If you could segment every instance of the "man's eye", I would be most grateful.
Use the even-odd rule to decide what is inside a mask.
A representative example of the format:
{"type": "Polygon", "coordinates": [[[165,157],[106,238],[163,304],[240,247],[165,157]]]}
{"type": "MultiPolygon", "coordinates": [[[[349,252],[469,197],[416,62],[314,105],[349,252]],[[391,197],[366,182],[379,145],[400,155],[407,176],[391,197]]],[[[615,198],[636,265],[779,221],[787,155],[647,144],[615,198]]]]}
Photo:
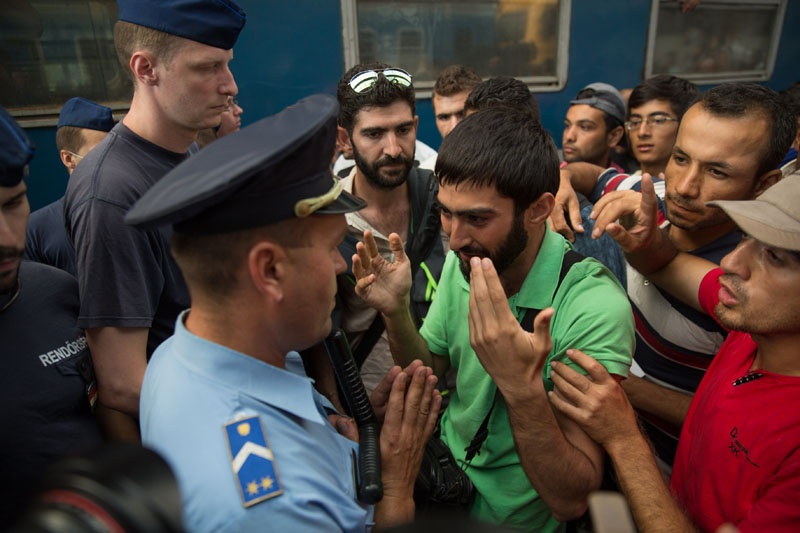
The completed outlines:
{"type": "Polygon", "coordinates": [[[666,124],[668,120],[664,117],[654,117],[650,120],[654,125],[661,126],[662,126],[666,124]]]}
{"type": "Polygon", "coordinates": [[[640,120],[630,120],[629,123],[631,129],[639,129],[642,123],[642,121],[640,120]]]}

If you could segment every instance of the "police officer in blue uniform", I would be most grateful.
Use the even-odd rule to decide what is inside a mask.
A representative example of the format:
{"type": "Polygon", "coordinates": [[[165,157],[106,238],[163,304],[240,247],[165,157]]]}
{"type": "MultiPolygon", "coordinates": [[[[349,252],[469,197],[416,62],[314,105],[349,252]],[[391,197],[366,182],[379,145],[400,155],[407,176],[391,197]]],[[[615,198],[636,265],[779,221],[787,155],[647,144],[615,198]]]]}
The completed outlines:
{"type": "Polygon", "coordinates": [[[328,167],[335,147],[337,103],[331,96],[315,95],[214,143],[170,172],[142,197],[125,218],[128,223],[145,228],[173,225],[172,251],[192,294],[192,307],[178,317],[174,335],[157,348],[145,373],[140,408],[143,443],[163,455],[176,474],[183,496],[185,525],[191,530],[361,531],[411,520],[414,514],[413,487],[425,443],[431,434],[441,402],[431,370],[417,362],[407,369],[393,368],[371,398],[377,412],[385,412],[380,437],[384,498],[374,509],[356,498],[356,451],[352,422],[334,412],[330,403],[314,389],[297,352],[316,344],[330,332],[337,276],[346,266],[337,248],[347,232],[344,214],[364,207],[364,202],[343,191],[328,167]]]}
{"type": "MultiPolygon", "coordinates": [[[[65,103],[60,113],[57,125],[56,142],[61,160],[70,175],[81,160],[98,144],[115,125],[111,108],[80,97],[73,97],[65,103]]],[[[57,200],[31,213],[28,224],[25,251],[25,259],[54,266],[76,276],[77,272],[74,250],[66,232],[64,217],[64,200],[63,196],[57,200]]]]}
{"type": "Polygon", "coordinates": [[[0,375],[0,468],[0,530],[5,530],[25,508],[25,503],[35,490],[46,467],[61,457],[94,448],[103,441],[89,406],[94,391],[92,366],[84,333],[77,325],[78,291],[76,280],[64,271],[45,265],[22,260],[27,222],[30,211],[25,180],[33,153],[33,146],[25,133],[5,110],[0,107],[0,333],[3,370],[0,375]]]}

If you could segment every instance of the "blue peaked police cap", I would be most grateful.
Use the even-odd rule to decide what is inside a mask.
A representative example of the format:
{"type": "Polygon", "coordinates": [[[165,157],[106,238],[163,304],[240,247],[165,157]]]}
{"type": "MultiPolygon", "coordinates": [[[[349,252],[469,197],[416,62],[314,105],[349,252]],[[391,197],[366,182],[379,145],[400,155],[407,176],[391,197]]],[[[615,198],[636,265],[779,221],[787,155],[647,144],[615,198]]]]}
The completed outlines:
{"type": "Polygon", "coordinates": [[[226,50],[232,49],[246,21],[246,12],[232,0],[118,0],[119,20],[139,25],[226,50]]]}
{"type": "Polygon", "coordinates": [[[35,147],[24,131],[4,108],[0,107],[0,187],[15,187],[27,174],[28,164],[34,155],[35,147]]]}
{"type": "Polygon", "coordinates": [[[258,121],[209,145],[174,168],[145,193],[127,214],[126,222],[139,227],[148,228],[171,224],[176,232],[191,235],[205,235],[249,229],[296,217],[300,218],[314,214],[340,214],[358,210],[367,205],[364,201],[342,190],[341,183],[332,175],[331,162],[334,153],[337,129],[338,103],[332,96],[319,94],[308,97],[276,114],[258,121]]]}
{"type": "Polygon", "coordinates": [[[108,132],[115,126],[111,108],[96,103],[90,100],[79,97],[74,97],[67,101],[62,108],[58,118],[57,128],[68,126],[108,132]]]}

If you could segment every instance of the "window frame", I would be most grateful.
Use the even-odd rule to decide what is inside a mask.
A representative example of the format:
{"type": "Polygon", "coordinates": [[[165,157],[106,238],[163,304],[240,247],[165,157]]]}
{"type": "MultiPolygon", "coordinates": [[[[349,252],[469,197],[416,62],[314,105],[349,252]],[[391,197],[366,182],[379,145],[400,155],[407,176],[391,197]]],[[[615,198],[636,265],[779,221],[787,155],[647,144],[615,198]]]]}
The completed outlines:
{"type": "MultiPolygon", "coordinates": [[[[569,64],[569,48],[571,29],[572,0],[559,0],[559,28],[556,41],[556,72],[554,76],[534,76],[514,77],[527,84],[530,90],[537,93],[556,92],[563,90],[567,83],[569,64]]],[[[358,0],[341,0],[342,28],[342,38],[344,54],[344,67],[346,71],[359,63],[359,36],[357,10],[358,0]]],[[[417,98],[430,98],[435,80],[414,81],[415,94],[417,98]]]]}
{"type": "MultiPolygon", "coordinates": [[[[35,103],[37,104],[13,107],[7,104],[3,104],[11,116],[24,128],[56,127],[63,104],[47,103],[48,104],[35,103]]],[[[130,93],[125,98],[112,100],[94,99],[99,103],[112,109],[115,120],[119,120],[130,109],[130,93]]],[[[95,31],[92,35],[92,42],[96,45],[105,37],[95,31]]],[[[111,60],[117,64],[116,53],[112,45],[111,54],[111,60]]],[[[40,57],[38,64],[43,67],[47,66],[47,61],[40,57]]],[[[87,9],[91,9],[91,1],[86,1],[87,9]]],[[[63,99],[65,103],[71,96],[64,95],[63,99]]],[[[65,4],[64,9],[72,9],[71,5],[65,4]]],[[[126,76],[125,72],[121,70],[119,75],[126,76]]],[[[109,30],[113,32],[113,23],[116,19],[112,20],[112,26],[109,30]]],[[[82,96],[80,93],[72,96],[82,96]]]]}
{"type": "MultiPolygon", "coordinates": [[[[699,85],[739,81],[768,81],[773,75],[779,47],[788,0],[703,0],[696,10],[721,10],[725,9],[738,10],[750,7],[761,6],[776,6],[776,12],[774,22],[773,33],[769,41],[769,48],[764,69],[729,71],[714,73],[686,72],[669,72],[699,85]]],[[[661,6],[671,6],[675,4],[674,0],[651,0],[651,11],[644,69],[645,79],[662,72],[654,71],[655,49],[660,9],[661,6]]]]}

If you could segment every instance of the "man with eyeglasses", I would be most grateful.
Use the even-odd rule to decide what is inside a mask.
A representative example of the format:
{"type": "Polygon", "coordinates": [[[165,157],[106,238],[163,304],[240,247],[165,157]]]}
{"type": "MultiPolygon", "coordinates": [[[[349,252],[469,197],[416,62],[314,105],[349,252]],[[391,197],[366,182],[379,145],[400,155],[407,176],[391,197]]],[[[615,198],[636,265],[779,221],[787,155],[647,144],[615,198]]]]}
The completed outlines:
{"type": "Polygon", "coordinates": [[[239,104],[237,97],[231,97],[225,111],[222,113],[220,123],[214,127],[205,129],[200,131],[196,142],[201,149],[217,139],[240,130],[241,128],[241,116],[244,110],[239,104]]]}
{"type": "MultiPolygon", "coordinates": [[[[115,124],[110,108],[80,97],[76,97],[67,101],[62,108],[57,125],[56,142],[61,160],[70,175],[84,156],[103,140],[115,124]]],[[[77,276],[74,250],[67,236],[64,221],[64,197],[31,213],[27,229],[25,258],[53,266],[77,276]]]]}
{"type": "MultiPolygon", "coordinates": [[[[785,110],[777,93],[760,85],[748,83],[727,83],[709,90],[683,115],[665,172],[665,182],[655,183],[657,195],[664,197],[660,220],[677,249],[718,264],[738,243],[741,236],[731,219],[722,210],[706,205],[710,201],[752,199],[780,178],[779,164],[794,139],[797,122],[785,110]]],[[[637,342],[632,376],[621,384],[642,419],[664,469],[668,473],[674,460],[678,436],[694,392],[717,351],[725,339],[726,331],[708,316],[663,294],[644,276],[628,265],[626,269],[628,295],[637,319],[637,342]]],[[[609,170],[597,181],[592,199],[598,198],[593,211],[595,222],[591,237],[597,237],[624,207],[632,210],[639,205],[641,178],[617,174],[609,170]],[[609,185],[612,190],[600,196],[609,185]]],[[[559,196],[573,185],[581,191],[580,175],[563,171],[559,196]]]]}
{"type": "Polygon", "coordinates": [[[337,95],[340,104],[338,138],[340,145],[352,150],[356,164],[342,182],[345,190],[367,201],[367,207],[360,211],[347,214],[348,235],[340,248],[348,264],[348,271],[338,277],[341,324],[351,339],[364,382],[368,390],[373,390],[393,364],[381,316],[354,293],[354,278],[350,265],[356,244],[367,230],[374,236],[381,254],[391,258],[388,236],[393,232],[401,235],[414,265],[414,284],[409,304],[417,325],[421,324],[433,298],[444,261],[445,246],[442,241],[441,225],[435,203],[437,186],[432,171],[420,169],[414,165],[415,146],[418,118],[415,114],[415,96],[410,73],[380,62],[355,66],[345,73],[338,84],[337,95]]]}
{"type": "Polygon", "coordinates": [[[75,248],[81,305],[79,324],[85,329],[97,370],[100,402],[119,413],[117,438],[138,440],[139,393],[147,361],[155,348],[173,332],[176,315],[189,305],[189,295],[180,271],[169,252],[169,233],[166,229],[140,230],[124,225],[123,217],[132,204],[166,173],[189,156],[200,130],[218,125],[230,98],[239,92],[229,67],[233,54],[232,49],[245,23],[245,12],[232,0],[168,0],[157,2],[118,0],[119,19],[114,28],[115,44],[120,62],[133,81],[134,90],[129,112],[71,174],[65,197],[65,216],[68,234],[75,248]]]}
{"type": "Polygon", "coordinates": [[[654,177],[658,177],[660,173],[664,172],[677,136],[678,126],[685,112],[700,97],[700,92],[694,84],[684,79],[669,75],[658,75],[647,79],[635,87],[630,96],[628,103],[628,120],[624,123],[633,155],[641,167],[637,174],[647,173],[654,177]]]}

